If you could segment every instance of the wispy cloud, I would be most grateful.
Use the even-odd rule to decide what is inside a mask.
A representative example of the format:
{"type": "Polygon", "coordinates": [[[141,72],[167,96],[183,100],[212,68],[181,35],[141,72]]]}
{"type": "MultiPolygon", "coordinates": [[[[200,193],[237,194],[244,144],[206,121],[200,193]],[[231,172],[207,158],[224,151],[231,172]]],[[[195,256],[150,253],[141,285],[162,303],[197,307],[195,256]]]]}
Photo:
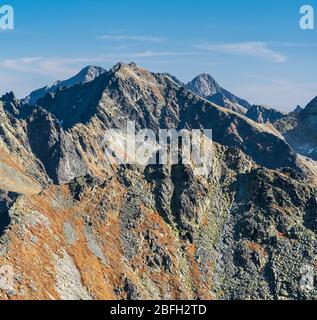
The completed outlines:
{"type": "Polygon", "coordinates": [[[43,57],[39,56],[0,60],[0,68],[16,73],[33,74],[48,76],[54,79],[59,79],[73,74],[79,71],[79,68],[91,64],[98,64],[102,65],[107,64],[114,64],[120,61],[130,62],[134,61],[138,63],[146,62],[149,58],[170,57],[192,56],[201,54],[198,52],[156,51],[146,50],[146,51],[118,53],[110,53],[105,55],[101,55],[81,57],[71,57],[67,58],[59,57],[43,57]]]}
{"type": "Polygon", "coordinates": [[[144,42],[161,43],[166,41],[166,38],[148,36],[132,35],[103,35],[98,37],[98,39],[102,40],[115,41],[129,41],[144,42]]]}
{"type": "Polygon", "coordinates": [[[286,56],[270,48],[268,44],[264,42],[241,42],[239,43],[223,43],[219,44],[209,43],[204,43],[194,46],[197,48],[213,52],[225,53],[226,54],[237,55],[250,56],[262,59],[268,61],[276,63],[282,63],[286,61],[286,56]]]}
{"type": "Polygon", "coordinates": [[[76,70],[76,66],[79,63],[84,63],[88,60],[78,58],[74,59],[56,58],[48,58],[37,56],[39,57],[25,57],[13,59],[5,59],[0,61],[0,66],[6,69],[17,72],[34,74],[51,75],[51,76],[62,75],[70,73],[76,70]]]}

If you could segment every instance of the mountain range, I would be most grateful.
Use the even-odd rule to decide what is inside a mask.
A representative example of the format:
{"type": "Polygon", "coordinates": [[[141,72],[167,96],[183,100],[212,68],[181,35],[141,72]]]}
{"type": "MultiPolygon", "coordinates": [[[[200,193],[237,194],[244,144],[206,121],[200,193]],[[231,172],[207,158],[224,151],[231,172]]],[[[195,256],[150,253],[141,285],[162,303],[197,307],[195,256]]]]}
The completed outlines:
{"type": "Polygon", "coordinates": [[[317,189],[316,138],[313,131],[316,121],[316,98],[304,109],[288,115],[264,106],[253,105],[222,88],[210,75],[202,74],[186,85],[167,73],[152,73],[132,63],[128,64],[119,63],[107,71],[98,67],[88,67],[72,78],[35,91],[20,101],[11,92],[0,98],[0,265],[11,265],[15,274],[11,290],[0,288],[0,298],[7,299],[220,299],[228,300],[271,299],[317,299],[317,289],[310,279],[316,275],[317,252],[317,189]],[[192,167],[181,162],[174,165],[109,165],[104,156],[103,137],[109,129],[124,129],[129,121],[135,121],[137,130],[150,129],[157,133],[161,129],[213,129],[213,143],[206,146],[212,155],[212,170],[208,176],[195,176],[192,167]]]}

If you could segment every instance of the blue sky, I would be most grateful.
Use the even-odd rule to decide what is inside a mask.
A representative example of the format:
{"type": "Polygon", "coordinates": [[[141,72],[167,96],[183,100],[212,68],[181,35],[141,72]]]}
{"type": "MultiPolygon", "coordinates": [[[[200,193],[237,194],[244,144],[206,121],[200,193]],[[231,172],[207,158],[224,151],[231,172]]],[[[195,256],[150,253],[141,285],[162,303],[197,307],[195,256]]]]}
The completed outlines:
{"type": "Polygon", "coordinates": [[[304,105],[317,95],[317,64],[316,60],[317,48],[317,30],[304,31],[299,28],[299,9],[301,5],[310,4],[314,6],[317,13],[317,0],[281,0],[155,0],[118,0],[114,1],[92,0],[44,0],[40,1],[28,0],[0,0],[0,4],[11,4],[15,11],[15,31],[0,31],[0,94],[12,89],[18,97],[22,97],[34,89],[72,75],[88,64],[94,64],[109,68],[118,61],[129,62],[133,61],[152,71],[170,72],[183,81],[188,81],[198,74],[205,72],[210,73],[222,86],[253,103],[270,105],[281,110],[290,110],[298,104],[304,105]]]}

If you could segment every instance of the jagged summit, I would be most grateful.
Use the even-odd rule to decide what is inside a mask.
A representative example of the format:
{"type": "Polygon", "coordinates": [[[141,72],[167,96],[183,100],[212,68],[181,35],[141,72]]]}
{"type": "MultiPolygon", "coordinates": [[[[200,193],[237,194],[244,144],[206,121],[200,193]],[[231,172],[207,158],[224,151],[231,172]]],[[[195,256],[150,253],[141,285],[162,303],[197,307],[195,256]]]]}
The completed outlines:
{"type": "Polygon", "coordinates": [[[103,74],[106,70],[101,67],[94,66],[90,65],[82,69],[79,73],[72,77],[66,80],[61,81],[61,80],[57,81],[50,86],[46,86],[42,88],[38,89],[34,91],[28,96],[22,100],[22,104],[27,104],[33,106],[42,98],[48,93],[52,93],[56,92],[59,88],[68,88],[81,83],[87,83],[93,80],[103,74]]]}

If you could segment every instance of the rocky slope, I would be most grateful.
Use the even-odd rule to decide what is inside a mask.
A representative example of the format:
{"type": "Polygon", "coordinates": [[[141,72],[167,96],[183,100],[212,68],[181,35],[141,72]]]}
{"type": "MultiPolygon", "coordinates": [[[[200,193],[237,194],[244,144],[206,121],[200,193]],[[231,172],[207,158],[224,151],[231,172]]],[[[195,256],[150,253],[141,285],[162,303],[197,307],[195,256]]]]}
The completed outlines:
{"type": "Polygon", "coordinates": [[[317,254],[316,250],[317,206],[316,165],[297,155],[285,141],[282,135],[272,127],[254,122],[242,115],[202,99],[166,74],[153,74],[133,64],[119,64],[92,81],[49,93],[33,107],[22,104],[11,94],[1,98],[0,115],[0,266],[11,266],[13,270],[10,289],[0,287],[0,298],[5,299],[313,299],[317,297],[317,288],[311,280],[316,274],[317,254]],[[137,130],[147,128],[157,132],[161,129],[213,129],[213,142],[206,145],[212,156],[210,163],[212,170],[208,176],[196,176],[192,166],[180,163],[175,165],[111,165],[106,161],[103,140],[108,129],[125,127],[127,121],[135,120],[137,130]]]}
{"type": "Polygon", "coordinates": [[[247,113],[247,109],[241,106],[240,104],[232,102],[225,97],[222,93],[217,93],[207,98],[208,100],[209,101],[217,105],[230,110],[241,114],[244,115],[247,113]]]}
{"type": "Polygon", "coordinates": [[[245,115],[249,118],[259,123],[266,123],[268,122],[273,123],[278,120],[286,116],[282,113],[274,109],[261,105],[254,105],[250,108],[249,108],[245,115]]]}

